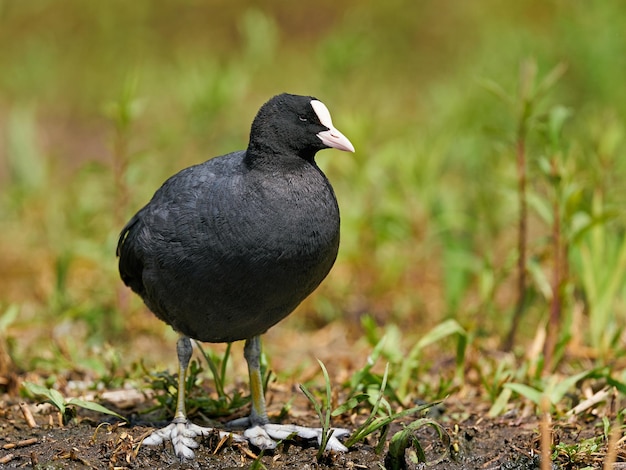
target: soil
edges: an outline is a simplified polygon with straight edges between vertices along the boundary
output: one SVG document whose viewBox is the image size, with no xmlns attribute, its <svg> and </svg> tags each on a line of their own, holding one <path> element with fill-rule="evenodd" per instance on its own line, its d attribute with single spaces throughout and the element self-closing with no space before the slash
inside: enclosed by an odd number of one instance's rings
<svg viewBox="0 0 626 470">
<path fill-rule="evenodd" d="M 39 404 L 30 399 L 20 398 L 20 382 L 41 382 L 43 378 L 33 371 L 0 374 L 0 435 L 0 468 L 70 469 L 77 468 L 110 469 L 122 468 L 143 469 L 232 469 L 239 468 L 278 469 L 441 469 L 528 470 L 541 468 L 540 423 L 532 406 L 520 398 L 514 401 L 506 414 L 493 418 L 489 416 L 489 404 L 477 383 L 452 393 L 440 404 L 429 409 L 428 418 L 440 424 L 449 436 L 449 442 L 444 443 L 431 426 L 425 426 L 415 430 L 414 439 L 424 451 L 427 463 L 418 463 L 416 446 L 408 448 L 397 466 L 392 467 L 388 452 L 390 438 L 419 416 L 405 418 L 392 423 L 380 453 L 375 452 L 381 436 L 377 433 L 356 444 L 345 454 L 325 453 L 318 462 L 316 444 L 309 442 L 282 442 L 272 453 L 262 453 L 246 444 L 220 442 L 216 435 L 200 439 L 195 459 L 180 463 L 169 444 L 152 447 L 141 445 L 142 439 L 156 427 L 165 426 L 160 408 L 150 414 L 145 411 L 155 406 L 154 388 L 129 386 L 121 390 L 102 390 L 80 398 L 100 403 L 124 416 L 128 422 L 81 408 L 75 408 L 76 416 L 63 425 L 59 412 L 49 404 Z M 287 374 L 270 383 L 266 395 L 270 418 L 279 419 L 284 404 L 290 402 L 289 412 L 280 421 L 308 426 L 319 426 L 319 419 L 311 405 L 298 388 L 297 383 L 312 381 L 319 386 L 319 365 L 303 358 L 318 357 L 335 372 L 331 378 L 333 384 L 345 383 L 368 355 L 357 343 L 342 347 L 346 333 L 335 327 L 308 334 L 309 341 L 299 341 L 300 336 L 268 332 L 268 347 L 274 368 Z M 616 414 L 612 413 L 582 413 L 573 420 L 565 416 L 552 423 L 552 469 L 585 469 L 602 468 L 607 449 L 602 417 Z M 89 372 L 70 370 L 66 376 L 57 375 L 53 379 L 65 397 L 76 396 L 76 389 L 69 384 L 79 378 L 87 387 L 95 382 Z M 362 413 L 332 418 L 332 425 L 354 430 L 366 419 L 367 409 Z M 233 343 L 233 377 L 246 378 L 245 362 L 241 360 L 241 344 Z M 612 469 L 626 469 L 626 451 L 618 444 Z M 191 421 L 204 426 L 211 425 L 198 410 L 190 410 Z M 244 406 L 235 415 L 219 417 L 221 424 L 244 415 L 250 411 Z M 171 348 L 152 346 L 153 356 L 160 350 L 171 363 Z M 230 385 L 244 394 L 247 389 L 247 383 L 236 381 Z M 194 396 L 204 396 L 213 384 L 204 383 Z M 436 383 L 437 369 L 433 377 L 419 377 L 423 382 Z M 344 402 L 347 397 L 333 397 L 334 405 Z M 130 368 L 130 358 L 125 357 L 124 365 Z M 288 350 L 291 354 L 277 354 L 278 350 Z"/>
<path fill-rule="evenodd" d="M 98 422 L 84 419 L 64 427 L 46 424 L 36 428 L 29 428 L 24 419 L 20 419 L 19 407 L 12 406 L 2 425 L 2 437 L 0 447 L 4 448 L 0 457 L 6 468 L 112 468 L 119 467 L 142 468 L 208 468 L 221 469 L 248 468 L 259 455 L 259 451 L 240 444 L 225 445 L 215 453 L 219 441 L 215 436 L 210 436 L 202 440 L 194 461 L 179 462 L 168 445 L 153 447 L 138 446 L 141 437 L 152 428 L 140 425 L 128 426 L 105 425 L 98 427 Z M 513 427 L 500 422 L 479 423 L 476 417 L 448 428 L 461 452 L 455 459 L 447 457 L 433 468 L 535 468 L 529 464 L 534 435 L 532 423 L 519 424 Z M 384 462 L 384 455 L 377 455 L 372 445 L 358 444 L 346 454 L 329 454 L 321 464 L 316 461 L 316 448 L 308 443 L 284 443 L 269 455 L 262 456 L 260 460 L 267 468 L 280 469 L 333 468 L 380 469 Z M 432 457 L 446 452 L 434 434 L 424 431 L 419 436 L 422 445 Z M 408 468 L 417 468 L 416 464 Z"/>
<path fill-rule="evenodd" d="M 345 454 L 326 453 L 318 463 L 315 444 L 307 442 L 282 442 L 272 453 L 264 454 L 246 444 L 220 443 L 217 436 L 207 436 L 201 440 L 194 460 L 179 462 L 168 444 L 154 447 L 143 446 L 139 443 L 153 428 L 144 423 L 132 422 L 136 414 L 127 410 L 125 414 L 131 423 L 108 423 L 99 415 L 80 408 L 79 416 L 64 426 L 58 422 L 60 415 L 48 405 L 27 405 L 38 427 L 30 427 L 18 402 L 2 407 L 0 423 L 0 468 L 70 469 L 75 468 L 109 469 L 113 468 L 190 469 L 202 468 L 221 469 L 249 468 L 258 460 L 266 469 L 374 469 L 391 468 L 387 455 L 388 443 L 380 454 L 375 453 L 378 436 L 357 444 Z M 428 464 L 417 463 L 415 450 L 406 450 L 405 459 L 397 468 L 418 469 L 426 468 L 445 469 L 527 470 L 540 469 L 538 421 L 535 417 L 520 418 L 512 414 L 499 418 L 485 418 L 487 410 L 479 404 L 455 403 L 451 401 L 437 408 L 437 416 L 431 416 L 442 425 L 450 437 L 449 445 L 444 444 L 431 427 L 420 428 L 415 434 L 426 455 Z M 579 442 L 586 437 L 579 426 L 556 423 L 555 434 L 561 442 Z M 591 453 L 577 463 L 571 459 L 551 468 L 600 468 L 601 455 Z M 307 414 L 296 412 L 298 424 L 315 425 L 316 419 L 313 411 Z M 402 429 L 403 422 L 393 424 L 388 436 Z M 353 423 L 333 423 L 340 426 L 355 426 L 359 422 Z M 594 426 L 586 425 L 584 429 L 593 430 Z"/>
</svg>

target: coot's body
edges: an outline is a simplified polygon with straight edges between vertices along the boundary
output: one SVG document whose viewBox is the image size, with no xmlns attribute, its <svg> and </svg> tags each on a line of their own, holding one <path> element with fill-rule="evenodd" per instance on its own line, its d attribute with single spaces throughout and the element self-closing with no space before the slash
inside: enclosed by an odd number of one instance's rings
<svg viewBox="0 0 626 470">
<path fill-rule="evenodd" d="M 313 161 L 298 159 L 287 167 L 258 165 L 242 151 L 229 154 L 183 170 L 166 181 L 148 204 L 132 218 L 123 231 L 120 249 L 120 271 L 124 282 L 143 298 L 150 310 L 180 333 L 205 342 L 227 342 L 245 339 L 261 334 L 286 316 L 322 282 L 335 261 L 339 243 L 339 209 L 329 182 Z"/>
<path fill-rule="evenodd" d="M 260 335 L 294 310 L 326 277 L 336 258 L 339 242 L 339 212 L 333 189 L 313 159 L 317 151 L 327 148 L 354 151 L 353 144 L 333 126 L 328 108 L 315 98 L 283 94 L 271 99 L 261 107 L 253 122 L 248 149 L 215 158 L 183 170 L 166 181 L 147 205 L 136 214 L 122 230 L 117 249 L 121 279 L 142 298 L 151 311 L 181 334 L 177 346 L 179 365 L 179 392 L 175 417 L 170 425 L 151 434 L 143 443 L 152 446 L 170 439 L 179 458 L 192 458 L 198 444 L 193 438 L 213 431 L 189 422 L 185 409 L 185 375 L 192 353 L 191 338 L 209 342 L 227 342 L 245 339 L 244 355 L 248 364 L 251 394 L 251 413 L 244 421 L 249 427 L 243 436 L 259 448 L 275 448 L 275 440 L 294 435 L 321 440 L 322 430 L 295 426 L 270 424 L 266 413 L 260 365 Z M 326 447 L 341 451 L 347 450 L 336 438 L 347 435 L 348 430 L 335 430 Z"/>
</svg>

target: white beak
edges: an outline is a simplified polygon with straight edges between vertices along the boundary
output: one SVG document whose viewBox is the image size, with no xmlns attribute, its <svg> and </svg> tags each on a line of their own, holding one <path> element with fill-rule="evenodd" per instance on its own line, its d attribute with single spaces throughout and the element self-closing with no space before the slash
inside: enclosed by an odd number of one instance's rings
<svg viewBox="0 0 626 470">
<path fill-rule="evenodd" d="M 328 108 L 320 101 L 312 99 L 311 104 L 321 123 L 323 125 L 328 128 L 328 130 L 320 132 L 317 135 L 323 143 L 329 147 L 338 149 L 344 151 L 355 152 L 353 144 L 338 130 L 333 126 L 331 117 Z"/>
</svg>

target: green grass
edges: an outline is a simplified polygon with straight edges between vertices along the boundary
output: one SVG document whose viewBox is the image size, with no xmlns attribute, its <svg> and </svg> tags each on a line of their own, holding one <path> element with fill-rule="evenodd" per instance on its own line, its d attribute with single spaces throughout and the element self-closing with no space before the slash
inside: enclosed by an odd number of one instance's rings
<svg viewBox="0 0 626 470">
<path fill-rule="evenodd" d="M 55 389 L 50 389 L 28 382 L 24 382 L 23 384 L 26 391 L 34 397 L 45 398 L 44 403 L 48 403 L 54 406 L 62 416 L 63 423 L 66 424 L 77 415 L 75 408 L 81 408 L 93 411 L 99 413 L 111 415 L 121 419 L 125 419 L 121 415 L 97 403 L 75 398 L 71 398 L 67 400 Z"/>
<path fill-rule="evenodd" d="M 625 122 L 626 90 L 618 81 L 626 67 L 626 6 L 620 1 L 589 2 L 453 2 L 443 16 L 437 3 L 400 1 L 377 4 L 323 1 L 314 7 L 268 2 L 260 9 L 245 2 L 223 8 L 212 2 L 86 2 L 75 0 L 4 1 L 0 1 L 0 246 L 0 351 L 16 371 L 37 371 L 46 377 L 59 377 L 76 367 L 85 376 L 115 384 L 142 376 L 140 340 L 174 338 L 158 320 L 147 321 L 142 303 L 120 286 L 114 255 L 115 240 L 124 221 L 144 204 L 166 177 L 183 167 L 246 145 L 250 122 L 261 103 L 281 90 L 315 95 L 329 106 L 336 124 L 358 149 L 354 156 L 325 152 L 317 159 L 333 183 L 342 211 L 342 244 L 336 267 L 314 297 L 297 312 L 305 329 L 340 321 L 370 345 L 373 362 L 353 372 L 347 393 L 365 393 L 382 384 L 381 362 L 390 364 L 385 399 L 407 406 L 415 397 L 433 401 L 475 385 L 497 415 L 516 405 L 516 401 L 550 393 L 555 414 L 567 411 L 551 383 L 571 379 L 573 391 L 583 383 L 612 384 L 623 394 L 626 312 Z M 517 160 L 520 140 L 524 143 L 526 241 L 519 251 L 520 175 Z M 504 362 L 489 353 L 505 343 L 517 308 L 519 325 Z M 214 369 L 220 398 L 227 395 L 223 381 L 231 370 L 222 362 Z M 442 356 L 451 363 L 426 380 Z"/>
</svg>

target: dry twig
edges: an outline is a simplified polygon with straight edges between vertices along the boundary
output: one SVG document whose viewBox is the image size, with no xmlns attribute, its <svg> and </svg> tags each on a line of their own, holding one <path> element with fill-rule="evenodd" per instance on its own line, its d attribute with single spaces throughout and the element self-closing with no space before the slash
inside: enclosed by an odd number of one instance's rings
<svg viewBox="0 0 626 470">
<path fill-rule="evenodd" d="M 30 428 L 37 428 L 38 426 L 27 404 L 23 402 L 19 404 L 20 409 L 27 424 Z"/>
<path fill-rule="evenodd" d="M 5 444 L 2 448 L 6 450 L 21 447 L 23 447 L 34 444 L 38 442 L 38 438 L 31 438 L 26 440 L 18 441 L 19 442 Z"/>
</svg>

